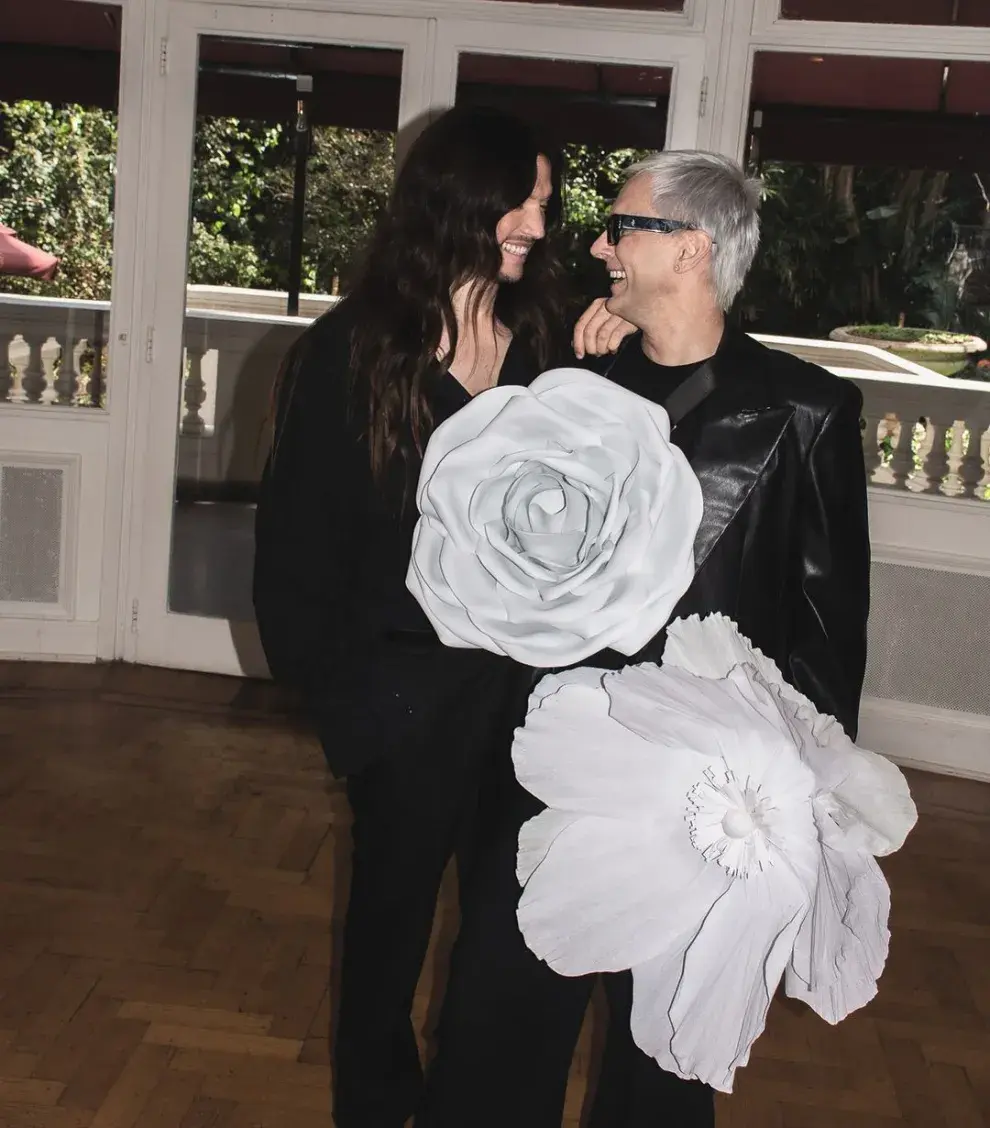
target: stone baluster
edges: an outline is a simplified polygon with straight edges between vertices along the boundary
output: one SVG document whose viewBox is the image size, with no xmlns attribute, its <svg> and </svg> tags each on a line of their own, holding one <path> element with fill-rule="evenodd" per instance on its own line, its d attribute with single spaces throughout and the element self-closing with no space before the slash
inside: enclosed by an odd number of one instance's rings
<svg viewBox="0 0 990 1128">
<path fill-rule="evenodd" d="M 962 492 L 963 486 L 960 470 L 965 453 L 966 433 L 966 426 L 963 420 L 954 420 L 950 432 L 951 437 L 946 454 L 947 466 L 947 472 L 944 478 L 942 492 L 948 496 L 958 497 Z"/>
<path fill-rule="evenodd" d="M 75 327 L 75 310 L 70 307 L 67 311 L 65 328 L 60 337 L 60 356 L 57 375 L 54 384 L 56 395 L 56 403 L 60 405 L 73 405 L 79 389 L 80 379 L 76 366 L 76 353 L 77 335 Z"/>
<path fill-rule="evenodd" d="M 900 412 L 900 420 L 892 453 L 890 469 L 894 487 L 907 489 L 909 480 L 914 472 L 915 467 L 913 450 L 914 424 L 914 415 L 910 413 Z"/>
<path fill-rule="evenodd" d="M 881 426 L 885 421 L 885 414 L 873 414 L 866 412 L 864 416 L 865 425 L 862 434 L 864 458 L 868 483 L 872 482 L 876 471 L 882 465 L 882 455 L 879 443 L 879 431 Z"/>
<path fill-rule="evenodd" d="M 0 332 L 0 402 L 10 402 L 14 383 L 14 369 L 10 359 L 10 348 L 14 334 L 10 332 Z"/>
<path fill-rule="evenodd" d="M 105 315 L 103 311 L 99 311 L 94 314 L 94 331 L 88 342 L 93 354 L 92 365 L 87 384 L 86 395 L 90 406 L 101 407 L 104 393 L 104 353 L 106 342 L 104 330 L 105 324 Z"/>
<path fill-rule="evenodd" d="M 981 486 L 983 485 L 987 467 L 984 449 L 986 445 L 985 433 L 990 425 L 990 416 L 975 416 L 966 421 L 969 433 L 968 447 L 959 467 L 959 476 L 962 486 L 962 496 L 969 498 L 982 496 Z"/>
<path fill-rule="evenodd" d="M 189 436 L 202 436 L 205 432 L 205 423 L 199 411 L 207 399 L 206 386 L 202 376 L 202 362 L 206 349 L 188 343 L 185 350 L 186 362 L 186 374 L 183 387 L 183 399 L 186 409 L 181 421 L 180 433 Z"/>
<path fill-rule="evenodd" d="M 28 361 L 21 374 L 21 390 L 28 403 L 40 403 L 48 384 L 42 353 L 42 349 L 47 342 L 47 335 L 40 333 L 30 333 L 26 332 L 22 334 L 28 349 Z"/>
<path fill-rule="evenodd" d="M 952 422 L 939 421 L 929 415 L 928 424 L 930 445 L 924 458 L 922 468 L 925 485 L 922 492 L 929 494 L 940 494 L 944 492 L 945 480 L 950 467 L 946 441 Z"/>
</svg>

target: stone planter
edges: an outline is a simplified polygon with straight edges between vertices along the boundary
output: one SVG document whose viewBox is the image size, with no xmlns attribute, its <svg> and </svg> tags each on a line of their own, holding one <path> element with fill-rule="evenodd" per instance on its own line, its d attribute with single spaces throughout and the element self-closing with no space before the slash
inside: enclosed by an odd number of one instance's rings
<svg viewBox="0 0 990 1128">
<path fill-rule="evenodd" d="M 889 351 L 895 355 L 922 365 L 944 375 L 952 375 L 963 369 L 971 357 L 987 350 L 987 342 L 978 337 L 962 333 L 951 333 L 935 330 L 900 328 L 889 326 L 863 326 L 851 325 L 837 328 L 830 332 L 829 338 L 838 342 L 872 346 Z M 889 329 L 889 337 L 883 334 Z"/>
</svg>

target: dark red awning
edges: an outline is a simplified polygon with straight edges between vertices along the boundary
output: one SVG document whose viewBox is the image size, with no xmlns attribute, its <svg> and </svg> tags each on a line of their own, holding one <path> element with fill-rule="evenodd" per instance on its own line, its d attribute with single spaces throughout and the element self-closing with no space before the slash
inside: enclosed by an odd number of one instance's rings
<svg viewBox="0 0 990 1128">
<path fill-rule="evenodd" d="M 13 230 L 0 224 L 0 274 L 33 277 L 49 282 L 55 277 L 59 264 L 57 257 L 17 239 Z"/>
</svg>

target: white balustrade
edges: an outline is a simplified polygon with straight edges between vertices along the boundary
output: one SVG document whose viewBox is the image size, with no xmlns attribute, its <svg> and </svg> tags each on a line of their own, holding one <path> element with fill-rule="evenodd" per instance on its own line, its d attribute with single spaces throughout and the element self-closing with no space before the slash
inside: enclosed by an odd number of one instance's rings
<svg viewBox="0 0 990 1128">
<path fill-rule="evenodd" d="M 101 406 L 104 388 L 103 374 L 105 367 L 106 333 L 109 322 L 110 302 L 47 298 L 23 295 L 0 294 L 0 403 L 42 404 L 64 406 Z M 85 377 L 80 373 L 84 357 L 90 370 Z"/>
<path fill-rule="evenodd" d="M 765 344 L 817 363 L 857 383 L 863 394 L 863 451 L 870 483 L 879 488 L 986 501 L 990 492 L 990 383 L 947 378 L 878 349 L 819 340 L 754 335 Z M 325 295 L 311 295 L 307 316 L 292 318 L 265 310 L 262 296 L 249 291 L 231 291 L 230 309 L 222 309 L 222 289 L 189 287 L 183 368 L 176 421 L 179 433 L 178 477 L 203 482 L 246 484 L 256 481 L 265 453 L 265 426 L 270 414 L 272 382 L 285 351 L 315 315 L 334 301 Z M 0 294 L 0 404 L 29 403 L 68 407 L 102 405 L 105 387 L 105 349 L 110 303 Z M 268 299 L 273 309 L 279 304 L 277 296 Z"/>
<path fill-rule="evenodd" d="M 755 335 L 763 343 L 809 360 L 857 383 L 863 395 L 863 451 L 871 486 L 950 497 L 987 499 L 987 466 L 990 420 L 990 383 L 945 377 L 879 349 L 827 341 Z"/>
</svg>

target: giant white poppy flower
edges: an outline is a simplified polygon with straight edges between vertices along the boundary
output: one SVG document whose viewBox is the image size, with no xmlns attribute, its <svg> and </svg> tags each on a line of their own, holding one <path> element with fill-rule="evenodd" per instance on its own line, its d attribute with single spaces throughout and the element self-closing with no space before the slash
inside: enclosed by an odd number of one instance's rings
<svg viewBox="0 0 990 1128">
<path fill-rule="evenodd" d="M 702 515 L 701 488 L 683 453 L 669 442 L 670 422 L 664 409 L 589 371 L 561 368 L 541 375 L 529 388 L 506 386 L 484 392 L 436 429 L 426 448 L 417 494 L 419 517 L 406 582 L 446 646 L 486 648 L 537 668 L 573 664 L 606 647 L 633 655 L 663 627 L 694 575 L 693 543 Z"/>
<path fill-rule="evenodd" d="M 667 1070 L 731 1092 L 734 1070 L 748 1061 L 751 1045 L 763 1029 L 771 997 L 786 971 L 787 989 L 833 1022 L 872 997 L 886 954 L 889 892 L 871 854 L 898 848 L 917 816 L 902 774 L 885 760 L 852 745 L 839 726 L 784 682 L 775 665 L 751 647 L 727 618 L 712 616 L 671 623 L 663 667 L 645 663 L 615 673 L 585 668 L 548 676 L 538 685 L 513 750 L 518 780 L 548 806 L 520 831 L 518 876 L 524 887 L 517 916 L 528 947 L 562 975 L 633 969 L 632 1033 L 637 1044 Z"/>
</svg>

